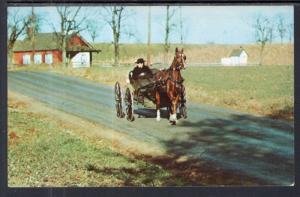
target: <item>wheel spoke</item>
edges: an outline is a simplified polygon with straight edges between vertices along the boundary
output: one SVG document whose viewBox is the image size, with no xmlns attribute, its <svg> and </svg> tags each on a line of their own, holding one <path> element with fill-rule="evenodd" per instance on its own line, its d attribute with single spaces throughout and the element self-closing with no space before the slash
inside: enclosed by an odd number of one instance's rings
<svg viewBox="0 0 300 197">
<path fill-rule="evenodd" d="M 129 88 L 127 88 L 125 93 L 125 97 L 126 113 L 126 117 L 128 121 L 134 121 L 133 110 L 133 106 L 132 108 L 133 103 L 132 96 Z"/>
<path fill-rule="evenodd" d="M 115 103 L 117 115 L 118 118 L 123 118 L 124 116 L 124 114 L 122 108 L 122 101 L 121 90 L 119 82 L 116 82 L 115 87 Z"/>
</svg>

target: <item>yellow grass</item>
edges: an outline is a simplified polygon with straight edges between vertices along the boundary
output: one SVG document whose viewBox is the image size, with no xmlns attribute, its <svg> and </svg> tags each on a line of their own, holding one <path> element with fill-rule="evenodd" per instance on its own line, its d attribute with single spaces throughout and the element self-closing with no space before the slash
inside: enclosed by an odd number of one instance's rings
<svg viewBox="0 0 300 197">
<path fill-rule="evenodd" d="M 188 62 L 193 63 L 209 64 L 210 63 L 220 63 L 222 57 L 226 57 L 230 54 L 232 50 L 240 47 L 241 46 L 245 49 L 248 54 L 248 64 L 258 64 L 259 60 L 260 46 L 256 44 L 238 45 L 187 45 L 173 44 L 170 49 L 167 60 L 169 64 L 173 57 L 175 48 L 178 47 L 183 47 L 186 55 L 188 59 Z M 264 51 L 263 56 L 263 65 L 294 65 L 294 44 L 267 44 Z M 147 46 L 144 44 L 124 44 L 120 46 L 120 63 L 125 64 L 132 64 L 137 58 L 142 57 L 146 59 L 147 55 Z M 95 64 L 109 64 L 113 63 L 113 49 L 112 45 L 106 44 L 95 44 L 95 47 L 100 49 L 103 51 L 98 54 L 94 54 L 94 59 Z M 154 44 L 151 51 L 152 53 L 152 63 L 159 62 L 164 62 L 164 52 L 162 44 Z"/>
</svg>

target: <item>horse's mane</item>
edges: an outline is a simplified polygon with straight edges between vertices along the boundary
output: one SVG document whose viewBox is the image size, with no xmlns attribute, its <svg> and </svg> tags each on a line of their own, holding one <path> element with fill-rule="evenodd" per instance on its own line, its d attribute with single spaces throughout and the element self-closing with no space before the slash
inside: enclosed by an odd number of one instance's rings
<svg viewBox="0 0 300 197">
<path fill-rule="evenodd" d="M 169 68 L 169 69 L 173 69 L 175 67 L 176 69 L 176 64 L 177 62 L 175 57 L 174 57 L 172 62 Z"/>
</svg>

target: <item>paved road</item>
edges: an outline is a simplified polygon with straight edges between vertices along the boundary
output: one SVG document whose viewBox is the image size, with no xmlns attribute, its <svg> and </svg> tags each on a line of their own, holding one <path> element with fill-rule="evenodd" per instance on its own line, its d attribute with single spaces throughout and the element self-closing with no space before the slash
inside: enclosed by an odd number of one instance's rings
<svg viewBox="0 0 300 197">
<path fill-rule="evenodd" d="M 154 117 L 140 118 L 133 122 L 129 122 L 124 119 L 117 119 L 115 116 L 113 95 L 113 91 L 112 87 L 107 86 L 85 80 L 47 72 L 16 71 L 8 73 L 8 87 L 9 89 L 31 97 L 52 107 L 94 122 L 103 124 L 120 132 L 126 133 L 138 140 L 148 142 L 163 148 L 168 152 L 175 152 L 180 154 L 189 155 L 211 162 L 220 168 L 226 170 L 233 170 L 248 176 L 256 178 L 269 184 L 291 185 L 294 181 L 294 128 L 291 124 L 281 121 L 276 121 L 266 118 L 231 111 L 206 105 L 192 104 L 188 104 L 188 119 L 184 120 L 180 120 L 176 126 L 169 125 L 167 119 L 163 119 L 157 123 Z"/>
</svg>

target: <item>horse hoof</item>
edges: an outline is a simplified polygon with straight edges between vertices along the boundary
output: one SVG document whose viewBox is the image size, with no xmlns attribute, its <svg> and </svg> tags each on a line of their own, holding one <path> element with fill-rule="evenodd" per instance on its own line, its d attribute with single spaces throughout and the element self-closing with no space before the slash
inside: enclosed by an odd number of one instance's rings
<svg viewBox="0 0 300 197">
<path fill-rule="evenodd" d="M 176 125 L 176 121 L 169 121 L 171 125 Z"/>
</svg>

